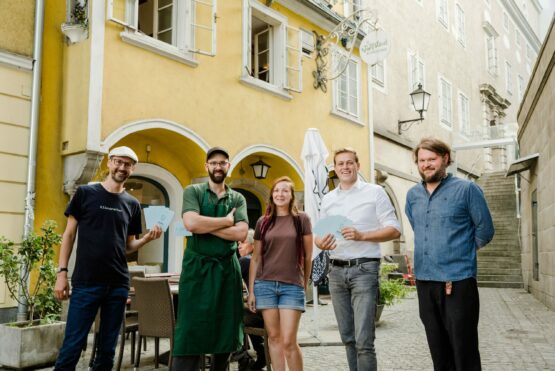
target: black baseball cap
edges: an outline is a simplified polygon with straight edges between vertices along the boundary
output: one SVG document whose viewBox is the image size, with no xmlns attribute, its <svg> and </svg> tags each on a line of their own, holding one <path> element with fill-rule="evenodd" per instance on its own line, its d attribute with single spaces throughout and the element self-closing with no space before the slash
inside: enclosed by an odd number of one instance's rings
<svg viewBox="0 0 555 371">
<path fill-rule="evenodd" d="M 211 148 L 207 151 L 206 158 L 207 162 L 214 154 L 218 154 L 218 153 L 223 155 L 227 158 L 225 159 L 229 159 L 229 155 L 226 149 L 217 146 Z"/>
</svg>

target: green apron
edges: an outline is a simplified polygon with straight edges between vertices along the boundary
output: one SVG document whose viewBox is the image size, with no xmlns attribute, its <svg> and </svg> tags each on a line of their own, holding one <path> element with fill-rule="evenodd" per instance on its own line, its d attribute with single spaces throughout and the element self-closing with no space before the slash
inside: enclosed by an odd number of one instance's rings
<svg viewBox="0 0 555 371">
<path fill-rule="evenodd" d="M 243 346 L 243 312 L 241 272 L 236 253 L 236 242 L 221 239 L 211 234 L 194 234 L 187 239 L 187 248 L 184 255 L 179 286 L 179 297 L 177 321 L 174 339 L 173 356 L 227 353 L 238 351 Z M 206 191 L 202 193 L 200 205 L 200 216 L 222 217 L 228 214 L 236 205 L 232 205 L 230 193 L 219 199 L 212 192 Z"/>
</svg>

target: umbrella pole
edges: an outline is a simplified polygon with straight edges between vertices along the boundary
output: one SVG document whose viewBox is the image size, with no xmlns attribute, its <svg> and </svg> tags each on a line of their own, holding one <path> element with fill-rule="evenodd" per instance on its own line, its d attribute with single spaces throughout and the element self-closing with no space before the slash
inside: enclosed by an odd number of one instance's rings
<svg viewBox="0 0 555 371">
<path fill-rule="evenodd" d="M 313 308 L 314 328 L 314 337 L 320 341 L 319 336 L 318 312 L 318 290 L 317 286 L 313 283 L 312 285 L 313 301 Z"/>
</svg>

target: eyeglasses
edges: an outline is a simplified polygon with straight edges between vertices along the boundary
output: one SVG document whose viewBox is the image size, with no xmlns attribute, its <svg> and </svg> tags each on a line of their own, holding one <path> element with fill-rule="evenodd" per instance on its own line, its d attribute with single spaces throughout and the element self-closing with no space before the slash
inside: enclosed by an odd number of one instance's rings
<svg viewBox="0 0 555 371">
<path fill-rule="evenodd" d="M 208 166 L 212 168 L 220 167 L 222 168 L 226 167 L 229 163 L 229 161 L 210 161 L 206 163 L 208 164 Z"/>
<path fill-rule="evenodd" d="M 114 158 L 112 158 L 112 163 L 118 168 L 122 166 L 125 168 L 123 169 L 128 169 L 132 168 L 135 164 L 131 162 L 129 162 Z"/>
</svg>

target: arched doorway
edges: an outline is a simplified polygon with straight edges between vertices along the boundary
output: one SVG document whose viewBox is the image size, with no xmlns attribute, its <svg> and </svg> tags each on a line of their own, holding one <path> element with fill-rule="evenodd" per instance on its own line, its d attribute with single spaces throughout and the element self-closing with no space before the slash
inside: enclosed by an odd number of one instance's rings
<svg viewBox="0 0 555 371">
<path fill-rule="evenodd" d="M 245 197 L 247 206 L 247 212 L 249 223 L 249 228 L 254 229 L 258 220 L 263 213 L 261 204 L 259 200 L 252 192 L 239 188 L 234 188 L 234 190 L 240 193 Z"/>
<path fill-rule="evenodd" d="M 170 206 L 168 193 L 164 187 L 155 180 L 142 176 L 131 176 L 127 181 L 125 185 L 127 192 L 136 198 L 141 203 L 141 209 L 151 206 Z M 159 265 L 162 272 L 168 272 L 168 233 L 163 233 L 162 238 L 149 242 L 138 251 L 132 254 L 128 255 L 128 261 L 135 261 L 140 265 Z M 147 231 L 143 212 L 142 217 L 142 225 L 143 233 Z"/>
</svg>

